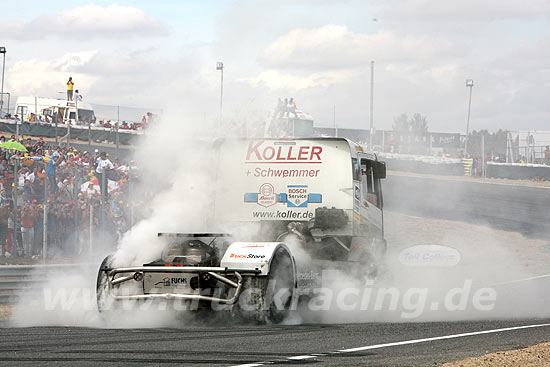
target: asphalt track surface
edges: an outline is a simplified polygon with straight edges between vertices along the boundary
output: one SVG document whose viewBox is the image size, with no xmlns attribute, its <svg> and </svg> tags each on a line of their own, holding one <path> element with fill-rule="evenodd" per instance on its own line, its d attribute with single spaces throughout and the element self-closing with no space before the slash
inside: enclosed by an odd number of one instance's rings
<svg viewBox="0 0 550 367">
<path fill-rule="evenodd" d="M 550 339 L 550 324 L 545 326 L 421 342 L 412 344 L 380 346 L 382 344 L 518 326 L 548 324 L 550 320 L 524 320 L 508 322 L 404 323 L 271 326 L 224 326 L 194 327 L 175 329 L 120 329 L 116 330 L 81 328 L 5 328 L 1 330 L 0 353 L 0 366 L 94 366 L 101 365 L 124 366 L 254 366 L 267 365 L 356 366 L 436 366 L 446 362 L 500 350 L 519 348 Z M 376 346 L 372 349 L 342 352 L 344 348 Z"/>
<path fill-rule="evenodd" d="M 525 235 L 546 238 L 550 235 L 550 187 L 540 187 L 510 184 L 477 182 L 451 177 L 426 177 L 403 174 L 396 175 L 388 174 L 383 186 L 384 194 L 384 205 L 386 209 L 420 217 L 463 221 L 490 226 L 494 228 L 520 232 Z"/>
<path fill-rule="evenodd" d="M 550 340 L 550 319 L 528 319 L 530 320 L 405 323 L 394 323 L 267 325 L 220 324 L 158 329 L 102 329 L 71 327 L 49 327 L 15 328 L 0 324 L 0 366 L 93 366 L 102 365 L 125 366 L 176 366 L 258 366 L 267 365 L 356 366 L 437 366 L 446 362 L 496 351 L 514 349 Z M 386 208 L 403 213 L 426 217 L 471 221 L 537 236 L 547 236 L 550 231 L 550 189 L 503 185 L 492 185 L 453 180 L 389 175 L 385 186 Z M 527 325 L 543 325 L 536 327 L 495 331 L 499 329 L 519 327 Z M 550 305 L 549 297 L 542 297 L 540 301 Z M 449 338 L 429 340 L 417 340 L 445 336 Z M 358 351 L 344 350 L 357 347 L 366 347 Z M 468 334 L 481 331 L 492 331 L 484 334 Z M 524 289 L 520 283 L 517 288 Z"/>
</svg>

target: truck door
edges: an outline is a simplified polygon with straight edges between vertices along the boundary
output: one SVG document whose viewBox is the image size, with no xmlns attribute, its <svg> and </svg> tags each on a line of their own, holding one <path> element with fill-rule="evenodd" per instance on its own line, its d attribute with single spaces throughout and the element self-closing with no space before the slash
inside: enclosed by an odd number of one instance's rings
<svg viewBox="0 0 550 367">
<path fill-rule="evenodd" d="M 363 221 L 361 226 L 366 226 L 372 229 L 372 226 L 377 227 L 379 231 L 382 231 L 383 225 L 382 202 L 380 182 L 379 178 L 377 176 L 376 161 L 368 158 L 361 157 L 360 161 L 361 169 L 361 198 L 359 208 L 359 212 Z"/>
<path fill-rule="evenodd" d="M 369 203 L 373 205 L 378 208 L 380 208 L 381 201 L 380 192 L 380 182 L 379 178 L 375 174 L 374 161 L 367 159 L 361 159 L 362 197 Z"/>
</svg>

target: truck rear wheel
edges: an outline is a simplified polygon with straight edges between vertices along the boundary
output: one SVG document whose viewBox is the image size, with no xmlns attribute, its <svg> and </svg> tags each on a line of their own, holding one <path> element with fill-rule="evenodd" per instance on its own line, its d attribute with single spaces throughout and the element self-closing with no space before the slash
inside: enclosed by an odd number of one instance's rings
<svg viewBox="0 0 550 367">
<path fill-rule="evenodd" d="M 244 278 L 244 290 L 237 305 L 239 314 L 247 319 L 262 323 L 279 323 L 283 321 L 288 314 L 290 310 L 294 293 L 296 280 L 292 257 L 286 248 L 280 248 L 275 251 L 268 276 L 249 276 Z"/>
</svg>

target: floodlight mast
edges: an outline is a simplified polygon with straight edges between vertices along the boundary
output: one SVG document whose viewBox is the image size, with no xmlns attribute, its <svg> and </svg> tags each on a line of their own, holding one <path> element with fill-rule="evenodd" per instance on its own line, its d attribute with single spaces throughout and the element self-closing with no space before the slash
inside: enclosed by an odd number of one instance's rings
<svg viewBox="0 0 550 367">
<path fill-rule="evenodd" d="M 223 108 L 223 73 L 224 67 L 223 62 L 217 62 L 216 66 L 216 70 L 220 70 L 221 72 L 220 94 L 220 101 L 219 120 L 219 126 L 221 129 L 222 125 L 223 113 L 222 114 Z"/>
<path fill-rule="evenodd" d="M 467 156 L 468 149 L 469 131 L 469 127 L 470 117 L 471 105 L 472 89 L 474 85 L 474 83 L 472 79 L 466 79 L 466 87 L 470 88 L 469 98 L 468 109 L 467 122 L 466 133 L 465 142 L 464 155 Z"/>
</svg>

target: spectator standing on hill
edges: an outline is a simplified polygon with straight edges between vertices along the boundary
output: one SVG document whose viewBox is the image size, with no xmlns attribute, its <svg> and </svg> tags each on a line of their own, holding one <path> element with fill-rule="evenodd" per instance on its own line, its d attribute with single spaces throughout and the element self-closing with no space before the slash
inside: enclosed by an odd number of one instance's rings
<svg viewBox="0 0 550 367">
<path fill-rule="evenodd" d="M 296 110 L 296 104 L 293 98 L 290 98 L 289 102 L 288 103 L 288 110 L 293 113 L 293 114 L 295 118 L 297 117 Z"/>
<path fill-rule="evenodd" d="M 36 177 L 34 173 L 34 170 L 27 169 L 27 173 L 25 175 L 25 179 L 30 181 L 31 185 L 34 183 Z"/>
<path fill-rule="evenodd" d="M 55 194 L 57 188 L 56 181 L 56 169 L 59 164 L 60 164 L 61 160 L 61 158 L 59 154 L 55 152 L 52 156 L 48 164 L 47 172 L 50 188 L 50 192 L 51 194 Z"/>
<path fill-rule="evenodd" d="M 24 182 L 23 188 L 24 198 L 26 202 L 30 203 L 32 200 L 33 194 L 34 194 L 33 190 L 34 191 L 31 185 L 31 183 L 29 179 L 25 179 Z"/>
<path fill-rule="evenodd" d="M 25 145 L 24 145 L 25 147 L 31 155 L 34 151 L 34 145 L 32 143 L 31 138 L 27 138 Z"/>
<path fill-rule="evenodd" d="M 34 171 L 35 179 L 33 184 L 34 190 L 34 195 L 33 195 L 35 199 L 39 199 L 41 200 L 44 194 L 44 171 L 43 167 L 36 166 L 34 167 Z"/>
<path fill-rule="evenodd" d="M 73 200 L 74 194 L 74 186 L 69 179 L 65 179 L 60 189 L 59 194 L 61 201 L 65 202 L 69 202 Z"/>
<path fill-rule="evenodd" d="M 108 184 L 109 172 L 115 168 L 111 161 L 107 157 L 104 151 L 100 153 L 99 158 L 97 158 L 96 176 L 101 190 L 102 199 L 107 199 L 108 195 Z"/>
<path fill-rule="evenodd" d="M 72 101 L 73 100 L 73 96 L 74 82 L 72 81 L 72 77 L 69 77 L 69 79 L 67 83 L 67 99 L 68 101 Z"/>
<path fill-rule="evenodd" d="M 34 235 L 34 228 L 36 217 L 35 211 L 33 207 L 27 202 L 21 212 L 21 227 L 23 247 L 23 256 L 32 256 L 33 249 Z"/>
<path fill-rule="evenodd" d="M 78 102 L 82 101 L 82 95 L 78 93 L 80 92 L 77 90 L 75 90 L 73 98 L 73 100 Z"/>
<path fill-rule="evenodd" d="M 93 157 L 91 161 L 91 164 L 93 161 L 94 167 L 97 165 L 97 161 L 99 158 L 99 149 L 95 149 Z"/>
</svg>

